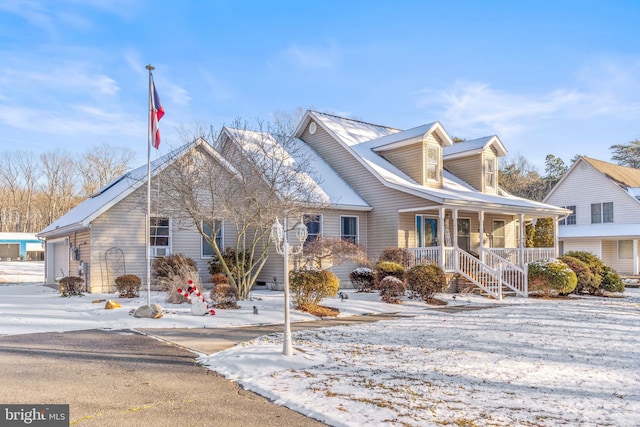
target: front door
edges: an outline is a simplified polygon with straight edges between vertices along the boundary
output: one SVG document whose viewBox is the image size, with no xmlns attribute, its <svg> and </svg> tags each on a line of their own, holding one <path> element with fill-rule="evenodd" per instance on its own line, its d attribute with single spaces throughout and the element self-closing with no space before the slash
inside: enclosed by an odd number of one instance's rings
<svg viewBox="0 0 640 427">
<path fill-rule="evenodd" d="M 422 247 L 437 246 L 438 242 L 437 229 L 438 229 L 437 222 L 438 220 L 435 218 L 430 218 L 417 215 L 416 218 L 416 228 L 418 239 L 418 247 Z"/>
</svg>

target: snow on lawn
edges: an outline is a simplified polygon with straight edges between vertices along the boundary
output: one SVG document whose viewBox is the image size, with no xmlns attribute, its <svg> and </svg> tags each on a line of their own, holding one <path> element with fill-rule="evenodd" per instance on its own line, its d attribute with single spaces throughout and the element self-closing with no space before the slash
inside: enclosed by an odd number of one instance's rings
<svg viewBox="0 0 640 427">
<path fill-rule="evenodd" d="M 340 308 L 342 315 L 395 312 L 413 317 L 390 321 L 294 332 L 294 357 L 282 356 L 282 334 L 268 335 L 198 360 L 206 366 L 279 403 L 335 426 L 387 425 L 404 426 L 446 425 L 475 426 L 575 426 L 640 426 L 640 289 L 627 289 L 623 298 L 576 297 L 562 300 L 507 298 L 502 303 L 475 296 L 439 295 L 453 306 L 468 306 L 469 310 L 451 313 L 406 299 L 401 305 L 383 304 L 378 295 L 348 292 L 349 300 L 329 299 L 323 304 Z M 130 314 L 134 308 L 147 303 L 146 294 L 134 299 L 118 299 L 116 294 L 94 294 L 65 298 L 42 284 L 42 265 L 37 263 L 0 263 L 0 283 L 13 282 L 0 286 L 0 335 L 88 329 L 205 328 L 283 323 L 283 292 L 254 291 L 251 300 L 242 302 L 240 310 L 218 310 L 216 316 L 192 316 L 189 306 L 165 304 L 163 293 L 151 292 L 151 302 L 161 304 L 166 312 L 161 319 L 137 319 Z M 104 299 L 116 299 L 124 305 L 122 309 L 104 310 Z M 291 321 L 315 320 L 313 316 L 292 309 Z M 259 315 L 253 314 L 253 305 L 259 309 Z"/>
<path fill-rule="evenodd" d="M 223 352 L 200 358 L 201 362 L 247 388 L 302 413 L 334 426 L 388 425 L 407 426 L 441 425 L 490 426 L 534 425 L 539 426 L 575 425 L 586 426 L 640 426 L 640 291 L 633 289 L 626 291 L 627 298 L 574 298 L 563 300 L 509 299 L 499 307 L 450 314 L 435 310 L 414 318 L 298 332 L 293 334 L 295 356 L 288 359 L 281 355 L 281 336 L 265 336 Z"/>
</svg>

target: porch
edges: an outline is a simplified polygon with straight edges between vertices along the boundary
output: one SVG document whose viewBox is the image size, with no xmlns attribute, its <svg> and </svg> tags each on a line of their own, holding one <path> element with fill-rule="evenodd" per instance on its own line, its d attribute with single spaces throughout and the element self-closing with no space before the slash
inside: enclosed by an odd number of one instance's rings
<svg viewBox="0 0 640 427">
<path fill-rule="evenodd" d="M 483 248 L 478 256 L 456 247 L 431 246 L 433 247 L 406 248 L 411 255 L 409 266 L 430 263 L 439 265 L 447 273 L 457 273 L 464 277 L 480 289 L 498 300 L 502 300 L 504 291 L 509 290 L 522 297 L 528 297 L 528 264 L 537 260 L 556 257 L 556 248 Z"/>
</svg>

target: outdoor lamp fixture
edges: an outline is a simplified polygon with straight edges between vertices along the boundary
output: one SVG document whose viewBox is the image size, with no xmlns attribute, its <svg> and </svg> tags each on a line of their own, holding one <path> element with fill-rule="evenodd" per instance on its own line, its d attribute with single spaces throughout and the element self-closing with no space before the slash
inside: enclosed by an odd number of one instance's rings
<svg viewBox="0 0 640 427">
<path fill-rule="evenodd" d="M 277 253 L 283 256 L 284 262 L 284 290 L 285 302 L 284 313 L 285 317 L 284 322 L 283 351 L 283 355 L 290 356 L 293 354 L 290 324 L 289 291 L 289 255 L 296 255 L 301 253 L 308 234 L 306 226 L 300 221 L 295 227 L 295 234 L 298 244 L 291 248 L 288 242 L 286 230 L 286 216 L 283 221 L 284 227 L 279 222 L 277 217 L 272 227 L 270 236 L 275 245 Z"/>
</svg>

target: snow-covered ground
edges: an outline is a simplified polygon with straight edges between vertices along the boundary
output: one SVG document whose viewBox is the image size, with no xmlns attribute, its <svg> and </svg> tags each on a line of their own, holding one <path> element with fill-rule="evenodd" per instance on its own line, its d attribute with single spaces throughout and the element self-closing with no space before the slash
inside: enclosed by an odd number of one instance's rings
<svg viewBox="0 0 640 427">
<path fill-rule="evenodd" d="M 452 305 L 487 308 L 449 313 L 409 299 L 397 307 L 381 303 L 377 295 L 348 292 L 349 300 L 330 299 L 324 303 L 341 309 L 343 315 L 397 311 L 414 317 L 397 320 L 294 332 L 294 357 L 282 357 L 281 333 L 265 336 L 223 352 L 199 357 L 200 362 L 251 390 L 333 426 L 389 425 L 402 426 L 456 425 L 461 426 L 640 426 L 640 289 L 628 289 L 622 298 L 574 298 L 555 300 L 510 298 L 501 303 L 474 296 L 440 295 Z M 32 283 L 0 286 L 0 335 L 93 328 L 215 327 L 282 322 L 283 293 L 263 291 L 253 293 L 251 301 L 241 302 L 241 310 L 218 310 L 217 316 L 193 317 L 189 308 L 164 304 L 162 294 L 152 293 L 151 301 L 160 303 L 167 311 L 162 319 L 139 319 L 131 317 L 130 310 L 146 302 L 146 295 L 134 300 L 121 300 L 123 309 L 104 310 L 104 302 L 92 303 L 97 299 L 117 299 L 113 293 L 61 299 L 54 290 Z M 292 310 L 292 321 L 313 320 L 310 315 Z M 15 282 L 31 281 L 17 270 Z M 0 284 L 8 268 L 0 263 Z M 254 304 L 260 312 L 253 315 Z"/>
</svg>

